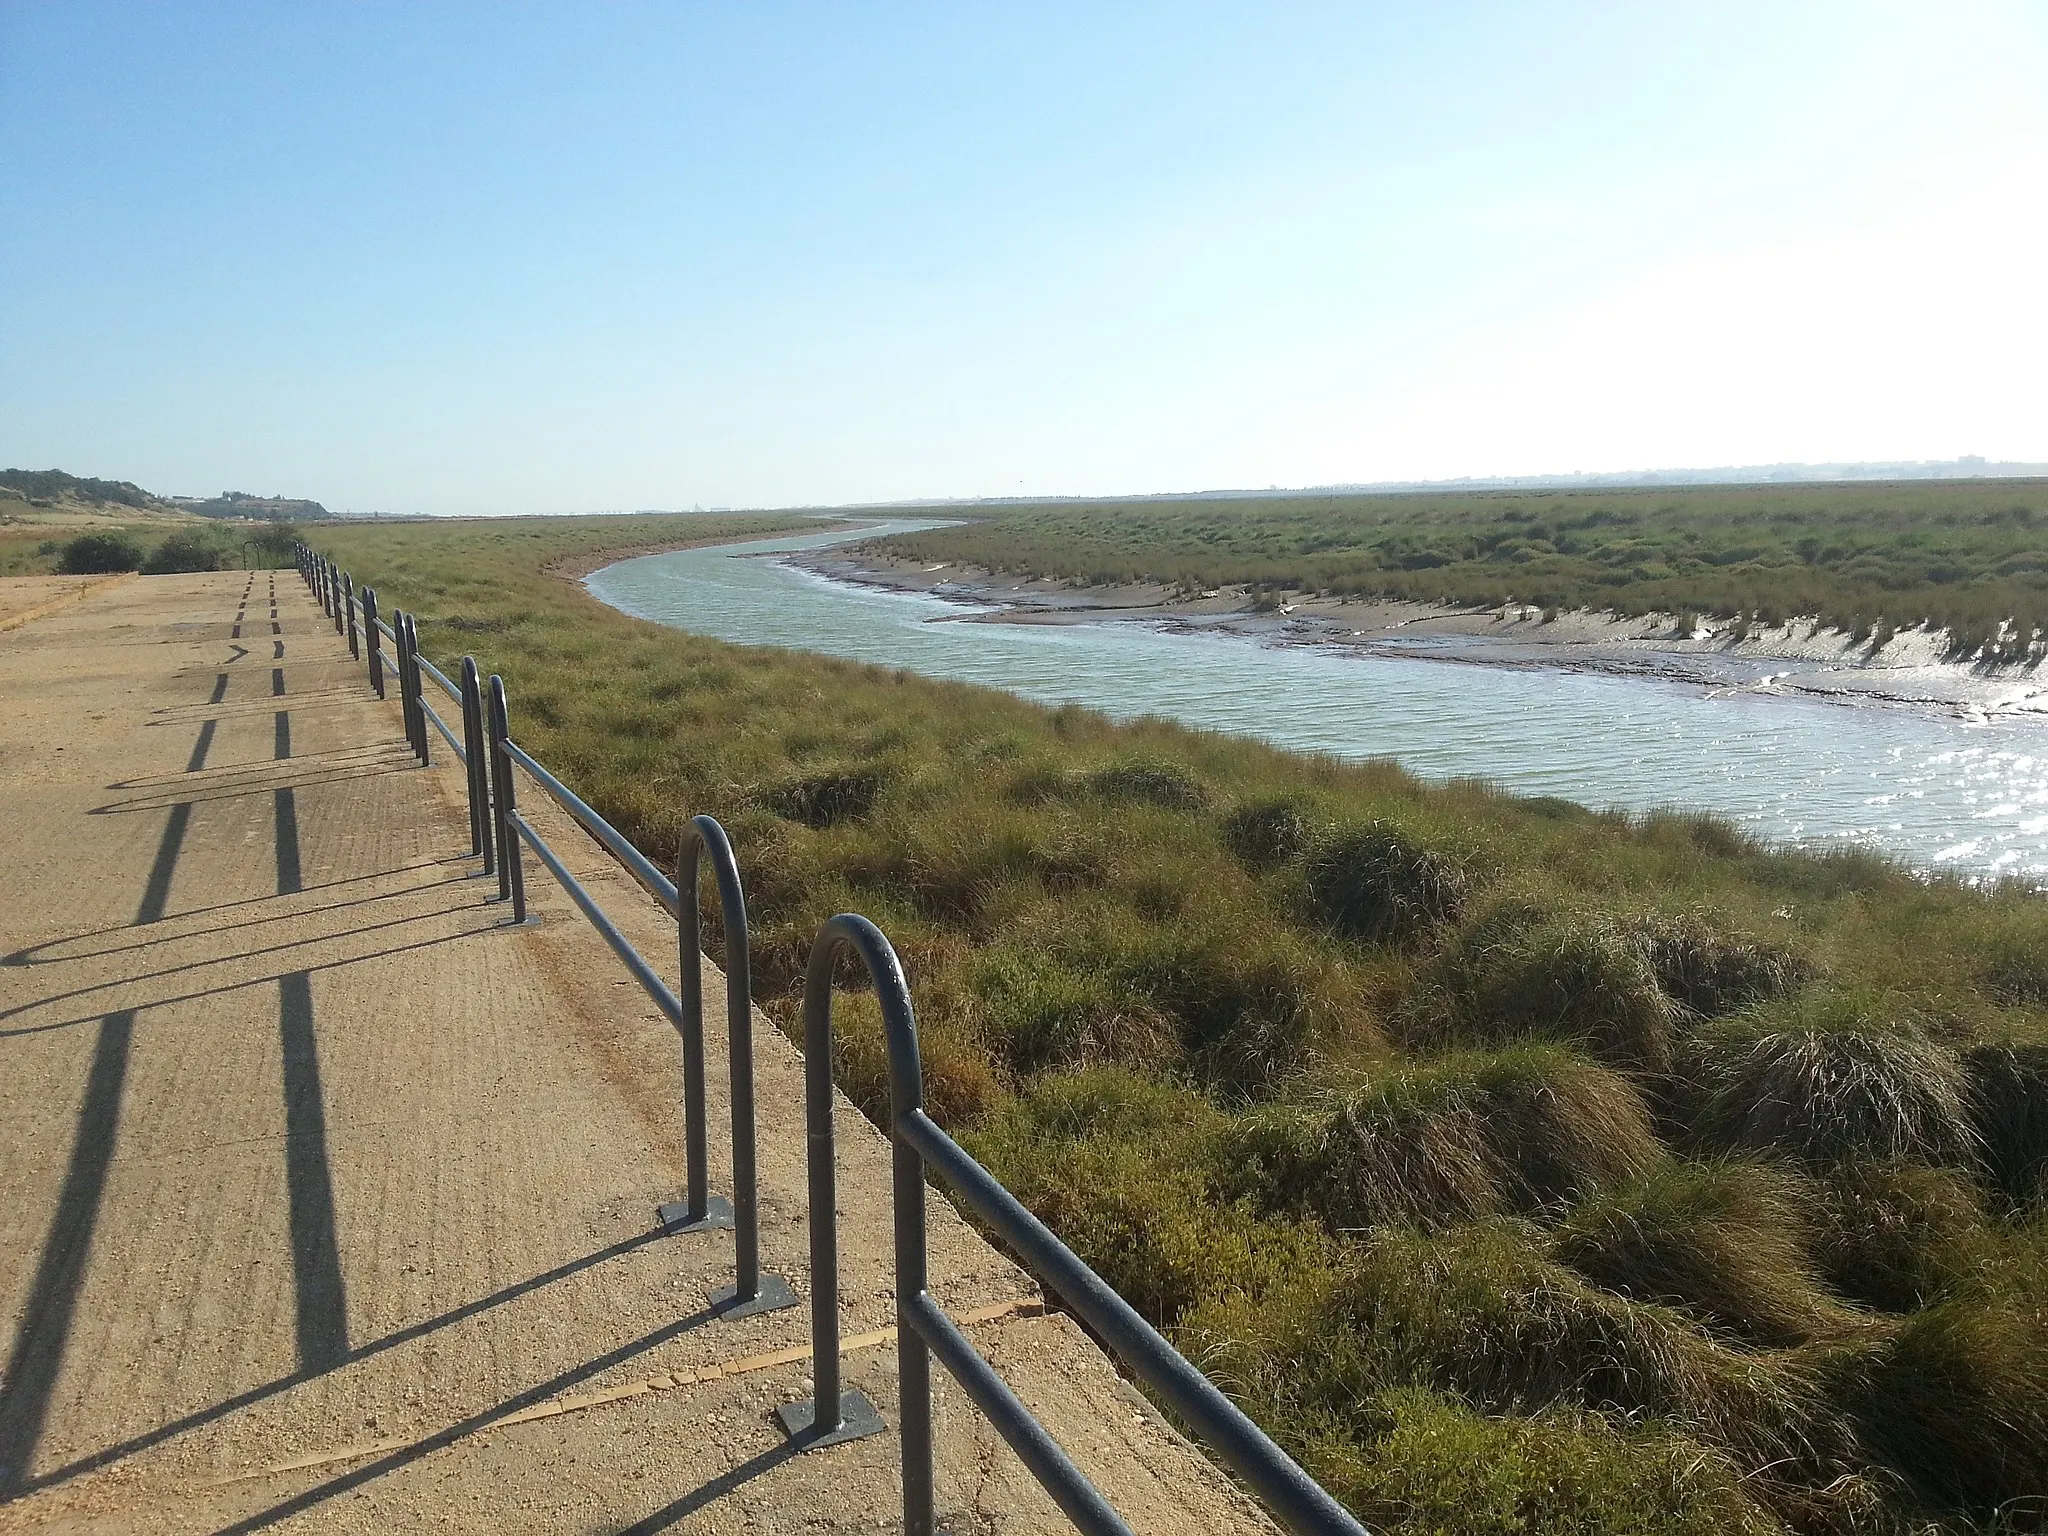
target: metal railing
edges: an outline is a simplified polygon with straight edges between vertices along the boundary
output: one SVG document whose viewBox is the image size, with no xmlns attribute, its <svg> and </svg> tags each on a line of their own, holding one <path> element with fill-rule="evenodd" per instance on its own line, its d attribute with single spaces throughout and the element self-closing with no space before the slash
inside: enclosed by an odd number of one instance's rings
<svg viewBox="0 0 2048 1536">
<path fill-rule="evenodd" d="M 473 656 L 463 657 L 460 684 L 446 676 L 419 648 L 416 616 L 399 609 L 381 619 L 374 589 L 363 587 L 359 603 L 373 678 L 381 697 L 387 673 L 397 679 L 407 745 L 422 765 L 430 764 L 429 729 L 440 735 L 465 769 L 472 854 L 482 857 L 484 873 L 498 875 L 499 898 L 510 905 L 514 925 L 528 920 L 522 847 L 529 848 L 563 887 L 683 1039 L 686 1188 L 683 1200 L 658 1207 L 657 1219 L 670 1234 L 736 1228 L 735 1284 L 712 1292 L 709 1303 L 724 1316 L 741 1316 L 795 1305 L 797 1298 L 785 1278 L 759 1269 L 752 1017 L 744 895 L 728 839 L 713 818 L 697 817 L 679 855 L 678 879 L 671 881 L 622 835 L 513 741 L 509 733 L 503 681 L 495 676 L 483 682 Z M 681 994 L 672 991 L 518 807 L 515 764 L 593 834 L 678 921 Z M 728 1010 L 734 1194 L 730 1200 L 709 1195 L 701 966 L 696 890 L 700 851 L 709 851 L 720 894 L 728 977 Z M 310 587 L 333 598 L 338 626 L 344 601 L 356 602 L 354 583 L 323 557 L 309 551 L 302 567 Z M 460 735 L 430 702 L 424 683 L 430 679 L 460 707 Z M 375 637 L 389 637 L 395 661 L 384 657 Z M 678 898 L 679 887 L 694 894 L 687 906 Z"/>
<path fill-rule="evenodd" d="M 841 913 L 820 927 L 810 951 L 803 1002 L 813 1398 L 778 1410 L 783 1427 L 801 1450 L 815 1450 L 882 1432 L 884 1420 L 864 1393 L 844 1387 L 841 1368 L 832 1031 L 833 978 L 840 953 L 851 950 L 876 988 L 888 1060 L 895 1302 L 904 1528 L 908 1536 L 929 1536 L 935 1529 L 930 1361 L 934 1353 L 1076 1527 L 1092 1536 L 1128 1536 L 1129 1528 L 928 1290 L 926 1175 L 932 1173 L 1293 1532 L 1363 1536 L 1365 1528 L 925 1112 L 916 1019 L 901 963 L 885 935 L 865 917 Z M 723 828 L 710 816 L 695 816 L 683 838 L 674 880 L 511 738 L 505 683 L 464 656 L 458 685 L 420 653 L 415 617 L 400 610 L 381 619 L 374 590 L 362 588 L 303 544 L 298 567 L 327 610 L 352 629 L 359 600 L 371 680 L 382 698 L 387 669 L 398 678 L 407 740 L 422 766 L 429 761 L 427 727 L 436 727 L 466 769 L 472 842 L 518 925 L 527 921 L 523 849 L 533 852 L 683 1038 L 685 1200 L 660 1207 L 656 1219 L 670 1233 L 735 1228 L 735 1284 L 711 1293 L 713 1310 L 729 1318 L 796 1305 L 787 1280 L 760 1270 L 748 926 L 738 865 Z M 515 768 L 539 786 L 677 920 L 680 993 L 671 989 L 519 808 Z M 709 1194 L 698 884 L 705 856 L 715 872 L 724 942 L 730 1083 L 733 1198 L 729 1203 Z M 462 707 L 460 738 L 426 701 L 422 679 L 430 677 Z M 397 663 L 383 656 L 379 635 L 391 639 Z"/>
</svg>

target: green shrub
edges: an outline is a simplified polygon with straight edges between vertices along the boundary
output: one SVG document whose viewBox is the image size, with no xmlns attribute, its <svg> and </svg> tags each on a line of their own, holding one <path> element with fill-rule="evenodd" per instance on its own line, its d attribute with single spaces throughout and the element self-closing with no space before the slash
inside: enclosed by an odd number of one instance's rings
<svg viewBox="0 0 2048 1536">
<path fill-rule="evenodd" d="M 1727 859 L 1753 856 L 1764 851 L 1764 844 L 1722 817 L 1708 813 L 1665 809 L 1647 812 L 1638 821 L 1644 835 L 1648 838 L 1717 858 Z"/>
<path fill-rule="evenodd" d="M 1243 1207 L 1216 1200 L 1208 1179 L 1209 1149 L 1223 1118 L 1200 1096 L 1110 1068 L 1038 1078 L 964 1139 L 966 1147 L 1155 1326 L 1170 1327 L 1193 1305 L 1227 1292 L 1256 1298 L 1295 1275 L 1325 1273 L 1334 1259 L 1331 1241 L 1311 1227 L 1258 1219 Z"/>
<path fill-rule="evenodd" d="M 1481 1117 L 1482 1097 L 1470 1084 L 1403 1074 L 1323 1106 L 1262 1108 L 1247 1118 L 1230 1147 L 1231 1187 L 1253 1194 L 1269 1209 L 1312 1214 L 1337 1231 L 1351 1231 L 1391 1221 L 1438 1228 L 1500 1211 L 1507 1204 L 1500 1169 Z"/>
<path fill-rule="evenodd" d="M 1653 1430 L 1624 1430 L 1609 1416 L 1556 1409 L 1527 1417 L 1490 1417 L 1421 1388 L 1397 1388 L 1375 1394 L 1362 1405 L 1358 1426 L 1308 1425 L 1300 1452 L 1309 1470 L 1372 1529 L 1407 1536 L 1544 1536 L 1566 1531 L 1583 1536 L 1773 1536 L 1784 1527 L 1749 1497 L 1726 1458 L 1694 1441 Z"/>
<path fill-rule="evenodd" d="M 1239 806 L 1226 817 L 1221 831 L 1225 845 L 1240 861 L 1257 870 L 1296 858 L 1306 851 L 1313 838 L 1313 821 L 1300 801 L 1285 798 L 1250 802 Z"/>
<path fill-rule="evenodd" d="M 1824 1170 L 1818 1183 L 1811 1251 L 1830 1285 L 1843 1296 L 1884 1310 L 1908 1312 L 1935 1302 L 1980 1271 L 1989 1256 L 1990 1238 L 1977 1197 L 1967 1180 L 1954 1171 L 1913 1163 L 1856 1161 Z"/>
<path fill-rule="evenodd" d="M 1827 1403 L 1824 1373 L 1796 1355 L 1755 1355 L 1717 1342 L 1678 1309 L 1635 1302 L 1602 1290 L 1540 1253 L 1537 1235 L 1515 1224 L 1483 1222 L 1432 1237 L 1383 1227 L 1357 1245 L 1341 1273 L 1303 1277 L 1296 1286 L 1251 1299 L 1225 1293 L 1200 1303 L 1183 1323 L 1186 1345 L 1233 1388 L 1253 1399 L 1295 1404 L 1296 1411 L 1348 1414 L 1374 1393 L 1401 1386 L 1449 1394 L 1488 1414 L 1530 1414 L 1558 1408 L 1655 1418 L 1721 1449 L 1746 1470 L 1768 1468 L 1788 1482 L 1794 1466 L 1832 1474 L 1851 1450 L 1846 1427 Z"/>
<path fill-rule="evenodd" d="M 1515 800 L 1516 806 L 1532 815 L 1551 821 L 1583 822 L 1591 819 L 1593 813 L 1584 805 L 1558 797 L 1545 795 L 1520 797 Z"/>
<path fill-rule="evenodd" d="M 2048 1511 L 2048 1382 L 2048 1310 L 1992 1301 L 1956 1300 L 1914 1314 L 1870 1371 L 1860 1407 L 1864 1436 L 1931 1506 L 1979 1520 L 2006 1519 L 2013 1529 L 2040 1529 Z"/>
<path fill-rule="evenodd" d="M 2012 923 L 1993 929 L 1978 962 L 1978 974 L 1986 992 L 2000 1003 L 2023 1007 L 2048 1006 L 2048 924 L 2037 921 L 2028 924 Z"/>
<path fill-rule="evenodd" d="M 867 883 L 907 890 L 920 909 L 942 920 L 965 924 L 979 933 L 988 931 L 1011 898 L 1043 892 L 1069 893 L 1106 883 L 1114 868 L 1111 850 L 1084 825 L 1071 819 L 1002 805 L 971 804 L 935 807 L 879 827 L 873 857 L 856 863 Z"/>
<path fill-rule="evenodd" d="M 786 780 L 766 791 L 765 802 L 783 816 L 810 827 L 823 828 L 866 816 L 885 786 L 885 776 L 872 771 L 841 771 L 807 775 Z"/>
<path fill-rule="evenodd" d="M 1260 1091 L 1306 1064 L 1320 1050 L 1346 1041 L 1353 1047 L 1378 1045 L 1379 1035 L 1355 978 L 1340 962 L 1282 923 L 1240 910 L 1224 910 L 1169 924 L 1126 925 L 1115 941 L 1107 970 L 1129 994 L 1147 1000 L 1176 1023 L 1184 1056 L 1206 1080 L 1240 1094 Z"/>
<path fill-rule="evenodd" d="M 164 539 L 143 563 L 142 570 L 149 574 L 163 574 L 213 571 L 222 568 L 224 558 L 222 550 L 210 533 L 198 530 L 182 530 L 173 533 Z"/>
<path fill-rule="evenodd" d="M 1641 1183 L 1583 1204 L 1557 1231 L 1554 1251 L 1558 1259 L 1602 1286 L 1639 1301 L 1685 1306 L 1714 1328 L 1754 1345 L 1787 1345 L 1802 1342 L 1842 1322 L 1838 1311 L 1826 1298 L 1804 1249 L 1805 1205 L 1798 1185 L 1783 1172 L 1753 1162 L 1675 1164 Z"/>
<path fill-rule="evenodd" d="M 141 565 L 142 551 L 134 539 L 123 533 L 88 533 L 77 536 L 66 543 L 58 560 L 58 571 L 63 574 L 104 574 L 136 571 Z"/>
<path fill-rule="evenodd" d="M 1696 1071 L 1702 1094 L 1698 1123 L 1703 1134 L 1723 1145 L 1783 1150 L 1820 1164 L 1853 1157 L 1939 1161 L 1960 1158 L 1973 1146 L 1959 1063 L 1952 1051 L 1923 1037 L 1910 1023 L 1880 1020 L 1881 1003 L 1866 1005 L 1840 993 L 1758 1008 L 1702 1037 Z"/>
<path fill-rule="evenodd" d="M 1211 798 L 1206 787 L 1188 768 L 1169 760 L 1152 757 L 1134 757 L 1113 763 L 1086 774 L 1087 787 L 1095 794 L 1113 803 L 1142 803 L 1173 810 L 1198 811 L 1206 808 Z"/>
<path fill-rule="evenodd" d="M 284 568 L 291 566 L 294 560 L 294 548 L 298 538 L 298 531 L 288 523 L 271 523 L 260 526 L 247 536 L 246 543 L 252 555 L 261 566 Z"/>
<path fill-rule="evenodd" d="M 1538 898 L 1518 893 L 1492 903 L 1463 927 L 1431 968 L 1431 977 L 1447 1004 L 1454 1036 L 1493 1041 L 1526 1037 L 1558 1039 L 1583 1044 L 1610 1065 L 1662 1075 L 1673 1063 L 1676 1015 L 1637 936 L 1604 916 L 1590 913 L 1544 918 Z"/>
<path fill-rule="evenodd" d="M 982 1118 L 1000 1100 L 1000 1086 L 988 1054 L 974 1034 L 929 1011 L 919 1018 L 919 1043 L 923 1069 L 924 1107 L 934 1120 L 947 1128 L 972 1124 Z M 887 1126 L 890 1112 L 890 1075 L 880 1011 L 871 992 L 840 994 L 834 1007 L 833 1072 L 835 1082 L 870 1119 Z"/>
<path fill-rule="evenodd" d="M 1470 881 L 1461 861 L 1444 851 L 1426 846 L 1388 822 L 1373 821 L 1342 828 L 1320 840 L 1305 859 L 1304 892 L 1312 915 L 1343 935 L 1373 941 L 1397 940 L 1428 926 L 1456 920 L 1466 903 Z"/>
<path fill-rule="evenodd" d="M 1994 1189 L 2016 1206 L 2037 1206 L 2048 1200 L 2048 1044 L 1989 1044 L 1970 1048 L 1962 1058 L 1968 1084 L 1971 1124 L 1981 1146 L 1985 1169 Z"/>
<path fill-rule="evenodd" d="M 986 1010 L 990 1025 L 1010 1065 L 1025 1073 L 1117 1063 L 1161 1067 L 1175 1056 L 1178 1044 L 1174 1022 L 1153 1002 L 1121 986 L 1103 972 L 1074 964 L 1026 943 L 989 950 L 975 960 L 970 983 Z"/>
<path fill-rule="evenodd" d="M 1340 1232 L 1396 1222 L 1434 1229 L 1511 1209 L 1534 1211 L 1640 1177 L 1664 1156 L 1641 1099 L 1627 1081 L 1557 1047 L 1533 1046 L 1493 1054 L 1465 1053 L 1396 1069 L 1358 1087 L 1326 1093 L 1310 1104 L 1266 1106 L 1247 1115 L 1227 1138 L 1226 1184 L 1276 1211 L 1314 1216 Z"/>
<path fill-rule="evenodd" d="M 1658 983 L 1669 996 L 1698 1015 L 1716 1016 L 1789 994 L 1810 981 L 1817 971 L 1810 957 L 1790 945 L 1731 930 L 1703 911 L 1654 915 L 1636 925 Z"/>
</svg>

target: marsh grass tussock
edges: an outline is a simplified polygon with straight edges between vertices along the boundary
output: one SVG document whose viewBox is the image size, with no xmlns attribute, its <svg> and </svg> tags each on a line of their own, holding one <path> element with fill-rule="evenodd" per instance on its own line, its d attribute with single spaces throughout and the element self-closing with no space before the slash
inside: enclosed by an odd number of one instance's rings
<svg viewBox="0 0 2048 1536">
<path fill-rule="evenodd" d="M 2005 1201 L 2019 1210 L 2048 1208 L 2048 1043 L 1981 1043 L 1965 1051 L 1963 1058 L 1971 1123 L 1989 1180 Z"/>
<path fill-rule="evenodd" d="M 1567 912 L 1551 916 L 1529 901 L 1509 898 L 1482 911 L 1447 944 L 1432 969 L 1442 999 L 1446 1031 L 1454 1037 L 1493 1041 L 1539 1037 L 1581 1044 L 1611 1066 L 1658 1076 L 1668 1074 L 1673 1064 L 1679 1008 L 1661 987 L 1645 943 L 1631 929 L 1601 913 Z"/>
<path fill-rule="evenodd" d="M 1760 1346 L 1790 1346 L 1854 1325 L 1855 1319 L 1827 1294 L 1809 1254 L 1810 1196 L 1796 1174 L 1759 1162 L 1673 1162 L 1635 1184 L 1581 1203 L 1555 1233 L 1553 1251 L 1560 1261 L 1605 1288 L 1632 1299 L 1680 1306 L 1734 1340 Z"/>
<path fill-rule="evenodd" d="M 1897 1018 L 1888 999 L 1827 994 L 1759 1008 L 1701 1033 L 1694 1065 L 1701 1094 L 1698 1123 L 1703 1136 L 1729 1146 L 1785 1151 L 1818 1165 L 1861 1157 L 1957 1162 L 1976 1148 L 1960 1062 L 1951 1048 L 1927 1037 L 1909 1018 Z"/>
<path fill-rule="evenodd" d="M 1829 1286 L 1841 1297 L 1874 1308 L 1906 1314 L 1956 1293 L 1996 1264 L 1998 1251 L 1977 1187 L 1962 1172 L 1915 1163 L 1857 1159 L 1823 1170 L 1814 1187 L 1810 1249 Z"/>
<path fill-rule="evenodd" d="M 2048 902 L 1914 874 L 1865 850 L 1773 851 L 1713 817 L 1592 811 L 1472 782 L 1428 786 L 1393 764 L 1305 757 L 1153 720 L 1130 723 L 852 663 L 717 643 L 623 618 L 541 569 L 603 550 L 772 528 L 774 519 L 633 519 L 322 527 L 321 546 L 419 620 L 428 654 L 505 676 L 517 736 L 658 862 L 672 861 L 689 815 L 711 812 L 733 836 L 749 898 L 756 999 L 791 1032 L 812 934 L 835 911 L 861 910 L 889 932 L 912 978 L 931 1108 L 1009 1187 L 1377 1527 L 1403 1536 L 1734 1531 L 1961 1536 L 2039 1528 L 2048 1446 L 2038 1384 L 2048 1378 L 2048 1057 Z M 851 962 L 837 976 L 835 1078 L 878 1119 L 888 1093 L 877 1013 Z M 715 947 L 720 913 L 708 889 L 699 910 Z"/>
<path fill-rule="evenodd" d="M 1305 1102 L 1272 1104 L 1240 1117 L 1223 1151 L 1229 1185 L 1272 1210 L 1314 1216 L 1338 1232 L 1394 1223 L 1436 1229 L 1511 1211 L 1532 1212 L 1587 1197 L 1645 1174 L 1664 1159 L 1646 1108 L 1630 1082 L 1562 1048 L 1529 1045 L 1496 1053 L 1460 1052 L 1441 1059 L 1403 1062 L 1360 1084 L 1323 1089 Z"/>
<path fill-rule="evenodd" d="M 1376 820 L 1338 827 L 1319 839 L 1307 852 L 1302 869 L 1303 892 L 1310 914 L 1344 936 L 1371 941 L 1397 940 L 1456 919 L 1466 903 L 1471 883 L 1465 860 L 1447 848 L 1432 846 L 1393 822 Z"/>
</svg>

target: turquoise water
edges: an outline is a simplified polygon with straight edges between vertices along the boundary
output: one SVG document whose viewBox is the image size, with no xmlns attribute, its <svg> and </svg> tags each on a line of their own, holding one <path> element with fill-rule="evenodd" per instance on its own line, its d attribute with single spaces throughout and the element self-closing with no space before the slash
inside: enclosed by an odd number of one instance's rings
<svg viewBox="0 0 2048 1536">
<path fill-rule="evenodd" d="M 803 649 L 1006 689 L 1042 703 L 1079 703 L 1122 719 L 1151 714 L 1345 758 L 1390 757 L 1423 777 L 1486 776 L 1522 793 L 1561 796 L 1597 807 L 1709 809 L 1775 841 L 1863 840 L 1923 867 L 2048 878 L 2048 721 L 2009 718 L 1975 722 L 1915 710 L 1719 692 L 1656 680 L 1414 659 L 1348 656 L 1325 648 L 1266 646 L 1235 637 L 1173 633 L 1129 622 L 1047 626 L 953 623 L 967 609 L 939 598 L 849 586 L 783 564 L 772 555 L 932 524 L 900 519 L 867 530 L 681 551 L 620 562 L 588 577 L 591 593 L 626 613 L 728 641 Z"/>
</svg>

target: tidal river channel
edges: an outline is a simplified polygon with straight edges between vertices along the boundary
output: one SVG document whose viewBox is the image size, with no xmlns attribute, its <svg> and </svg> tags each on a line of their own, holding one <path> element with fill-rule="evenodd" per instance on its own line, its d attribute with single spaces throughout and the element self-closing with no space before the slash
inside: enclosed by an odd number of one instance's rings
<svg viewBox="0 0 2048 1536">
<path fill-rule="evenodd" d="M 1915 709 L 1721 691 L 1644 678 L 1401 658 L 1357 657 L 1314 646 L 1269 646 L 1234 637 L 1179 633 L 1118 621 L 1049 626 L 962 622 L 959 602 L 839 583 L 784 564 L 775 555 L 933 524 L 901 519 L 858 530 L 695 549 L 622 561 L 587 577 L 590 592 L 623 612 L 722 640 L 812 651 L 1000 688 L 1046 704 L 1074 702 L 1125 719 L 1149 714 L 1344 758 L 1390 757 L 1424 778 L 1486 777 L 1522 794 L 1560 796 L 1596 807 L 1709 809 L 1779 842 L 1861 839 L 1923 868 L 2048 879 L 2048 720 L 1997 718 L 1978 722 Z"/>
</svg>

